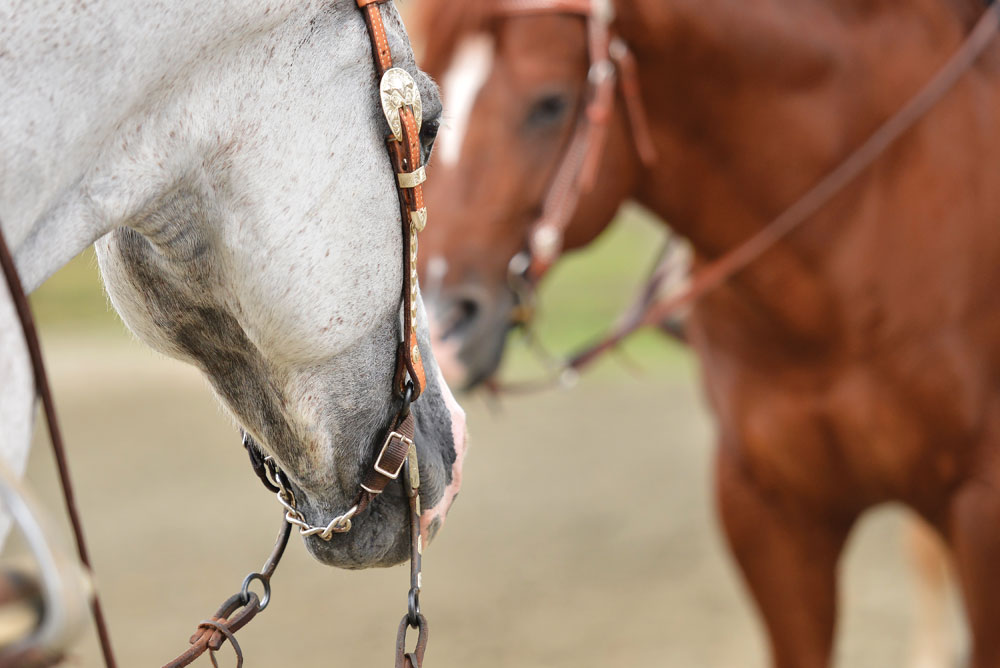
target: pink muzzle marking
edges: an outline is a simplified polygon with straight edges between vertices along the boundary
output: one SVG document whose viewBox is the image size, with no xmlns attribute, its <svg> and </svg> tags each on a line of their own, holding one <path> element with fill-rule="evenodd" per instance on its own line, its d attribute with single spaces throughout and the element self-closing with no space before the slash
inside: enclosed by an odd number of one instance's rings
<svg viewBox="0 0 1000 668">
<path fill-rule="evenodd" d="M 447 513 L 459 492 L 462 480 L 462 469 L 467 448 L 467 430 L 465 413 L 456 401 L 444 379 L 439 368 L 437 372 L 439 385 L 446 405 L 451 415 L 452 433 L 456 456 L 452 468 L 452 479 L 437 504 L 432 507 L 424 509 L 421 515 L 421 533 L 425 544 L 430 543 L 429 527 L 438 520 L 438 531 L 444 523 Z"/>
</svg>

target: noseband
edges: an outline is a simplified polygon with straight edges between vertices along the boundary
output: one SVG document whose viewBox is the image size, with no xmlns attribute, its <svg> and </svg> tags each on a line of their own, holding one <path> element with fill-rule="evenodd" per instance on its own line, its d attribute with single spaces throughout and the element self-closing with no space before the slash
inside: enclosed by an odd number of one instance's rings
<svg viewBox="0 0 1000 668">
<path fill-rule="evenodd" d="M 393 392 L 400 405 L 371 467 L 363 474 L 352 506 L 320 527 L 309 524 L 299 509 L 288 477 L 273 458 L 262 453 L 249 433 L 243 439 L 255 471 L 269 491 L 275 492 L 283 510 L 282 524 L 274 549 L 261 570 L 247 576 L 240 591 L 229 598 L 212 617 L 201 622 L 187 650 L 163 668 L 179 668 L 190 664 L 206 651 L 215 652 L 228 640 L 237 654 L 237 666 L 243 665 L 243 656 L 234 634 L 270 603 L 270 579 L 285 549 L 292 525 L 298 528 L 301 535 L 330 541 L 334 534 L 349 532 L 353 521 L 393 481 L 401 477 L 409 505 L 411 561 L 408 609 L 399 626 L 396 647 L 396 668 L 412 668 L 421 666 L 427 641 L 427 623 L 419 608 L 421 556 L 419 472 L 411 403 L 419 398 L 427 383 L 417 338 L 417 237 L 428 221 L 421 187 L 426 178 L 421 149 L 422 100 L 416 82 L 406 70 L 394 66 L 380 6 L 391 0 L 355 0 L 366 22 L 378 78 L 381 106 L 392 134 L 385 140 L 395 179 L 402 225 L 403 266 L 401 335 L 396 353 Z M 73 492 L 64 448 L 31 311 L 12 256 L 0 228 L 0 262 L 19 318 L 31 360 L 36 395 L 42 402 L 81 563 L 92 571 Z M 0 654 L 0 667 L 34 665 L 49 660 L 62 648 L 30 647 L 11 656 Z M 91 603 L 106 667 L 116 665 L 96 590 L 91 594 Z M 406 652 L 406 637 L 409 627 L 420 631 L 414 652 Z M 256 580 L 264 589 L 263 599 L 249 589 Z"/>
</svg>

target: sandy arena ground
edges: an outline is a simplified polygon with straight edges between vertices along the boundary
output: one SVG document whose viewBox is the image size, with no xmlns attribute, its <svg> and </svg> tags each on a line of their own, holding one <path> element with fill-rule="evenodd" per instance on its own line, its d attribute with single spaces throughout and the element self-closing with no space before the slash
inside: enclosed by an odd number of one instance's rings
<svg viewBox="0 0 1000 668">
<path fill-rule="evenodd" d="M 463 491 L 442 534 L 426 553 L 423 605 L 431 625 L 428 667 L 559 666 L 645 666 L 745 668 L 764 666 L 764 647 L 754 615 L 728 558 L 713 516 L 710 489 L 711 428 L 692 370 L 639 380 L 606 369 L 571 391 L 508 400 L 495 412 L 480 398 L 464 398 L 473 434 Z M 194 370 L 157 356 L 135 343 L 70 344 L 56 339 L 46 346 L 105 604 L 122 666 L 156 666 L 183 650 L 195 623 L 209 614 L 268 553 L 279 518 L 278 506 L 252 474 L 235 430 Z M 396 625 L 405 609 L 407 568 L 345 573 L 315 564 L 295 537 L 275 578 L 272 606 L 240 634 L 248 666 L 390 666 Z M 901 512 L 887 508 L 868 516 L 853 539 L 845 566 L 844 612 L 837 666 L 855 668 L 903 666 L 910 640 L 913 599 L 900 543 Z M 55 515 L 61 510 L 46 442 L 34 451 L 29 476 Z M 98 666 L 96 644 L 88 635 L 71 665 Z M 231 655 L 222 654 L 221 666 L 234 666 Z M 564 460 L 569 447 L 580 455 Z"/>
</svg>

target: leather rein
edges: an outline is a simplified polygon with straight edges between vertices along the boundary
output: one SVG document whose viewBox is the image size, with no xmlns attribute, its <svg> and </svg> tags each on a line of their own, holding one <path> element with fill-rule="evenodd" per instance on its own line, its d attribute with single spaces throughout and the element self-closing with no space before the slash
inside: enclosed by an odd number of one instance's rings
<svg viewBox="0 0 1000 668">
<path fill-rule="evenodd" d="M 265 455 L 249 433 L 244 432 L 243 441 L 254 469 L 266 487 L 277 495 L 283 514 L 276 543 L 262 569 L 246 576 L 239 592 L 228 598 L 211 617 L 200 622 L 187 650 L 163 667 L 176 668 L 189 665 L 207 651 L 214 654 L 228 640 L 236 654 L 238 668 L 243 665 L 243 654 L 234 634 L 268 606 L 271 597 L 270 580 L 283 554 L 293 526 L 304 536 L 329 541 L 334 534 L 351 531 L 352 522 L 390 483 L 400 478 L 408 499 L 411 549 L 408 610 L 398 627 L 395 668 L 420 668 L 428 639 L 427 623 L 419 608 L 422 543 L 420 532 L 420 480 L 411 403 L 418 399 L 427 383 L 417 339 L 417 237 L 428 221 L 421 185 L 426 179 L 421 150 L 422 103 L 416 82 L 406 70 L 394 66 L 380 6 L 391 0 L 355 0 L 365 19 L 377 73 L 381 105 L 392 134 L 385 139 L 399 198 L 403 245 L 402 328 L 393 383 L 394 394 L 401 405 L 372 464 L 363 475 L 352 506 L 320 527 L 310 525 L 297 507 L 290 479 L 271 456 Z M 29 352 L 36 396 L 42 403 L 79 557 L 88 572 L 93 572 L 70 477 L 64 443 L 31 309 L 10 252 L 0 227 L 0 261 Z M 91 606 L 106 668 L 116 666 L 107 626 L 96 590 L 91 593 Z M 13 657 L 0 656 L 0 666 L 47 665 L 61 657 L 51 648 L 32 648 Z M 406 652 L 407 630 L 416 628 L 419 637 L 413 652 Z M 255 581 L 263 587 L 263 597 L 250 589 Z"/>
<path fill-rule="evenodd" d="M 976 62 L 1000 30 L 1000 9 L 994 0 L 988 0 L 987 7 L 960 47 L 921 89 L 818 182 L 756 233 L 726 253 L 704 264 L 681 289 L 657 298 L 657 289 L 671 269 L 666 263 L 671 257 L 669 242 L 658 265 L 616 325 L 592 343 L 554 365 L 555 372 L 539 381 L 509 384 L 493 381 L 489 383 L 490 390 L 506 392 L 532 391 L 572 383 L 581 371 L 643 327 L 658 327 L 683 341 L 683 333 L 676 331 L 670 319 L 690 308 L 701 298 L 747 267 L 817 213 L 836 195 L 861 175 L 893 144 L 934 108 Z M 508 273 L 512 289 L 521 304 L 529 304 L 527 316 L 515 309 L 511 324 L 524 325 L 530 323 L 534 286 L 558 255 L 564 231 L 575 213 L 579 194 L 588 182 L 579 176 L 573 189 L 578 197 L 565 199 L 571 206 L 552 219 L 558 222 L 553 233 L 545 232 L 546 214 L 536 223 L 529 234 L 528 250 L 513 257 Z M 521 12 L 542 13 L 564 13 L 567 5 L 588 5 L 589 0 L 501 0 L 501 4 L 522 7 Z M 636 118 L 645 119 L 644 112 L 633 112 L 629 111 L 634 136 L 641 158 L 645 122 L 636 123 Z M 546 198 L 545 211 L 559 189 L 561 166 Z M 638 83 L 633 73 L 621 77 L 628 101 L 629 80 Z M 547 234 L 558 240 L 554 253 L 546 252 Z M 602 149 L 591 146 L 587 153 L 599 156 Z M 569 162 L 573 148 L 571 143 L 562 165 Z M 591 18 L 587 20 L 591 26 L 602 23 Z M 639 100 L 638 89 L 631 99 Z"/>
</svg>

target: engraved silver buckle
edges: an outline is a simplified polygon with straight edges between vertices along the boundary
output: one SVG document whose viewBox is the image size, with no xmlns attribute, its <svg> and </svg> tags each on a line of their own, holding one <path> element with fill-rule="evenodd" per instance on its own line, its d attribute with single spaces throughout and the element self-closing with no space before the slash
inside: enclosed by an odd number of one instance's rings
<svg viewBox="0 0 1000 668">
<path fill-rule="evenodd" d="M 407 71 L 401 68 L 396 67 L 388 69 L 383 75 L 380 84 L 380 94 L 383 111 L 392 132 L 396 141 L 402 142 L 402 131 L 400 115 L 400 110 L 408 106 L 412 108 L 418 132 L 422 125 L 422 102 L 420 92 L 414 79 Z"/>
<path fill-rule="evenodd" d="M 397 178 L 400 188 L 414 188 L 422 184 L 426 181 L 426 171 L 424 166 L 420 166 L 419 168 L 411 172 L 397 173 Z"/>
</svg>

